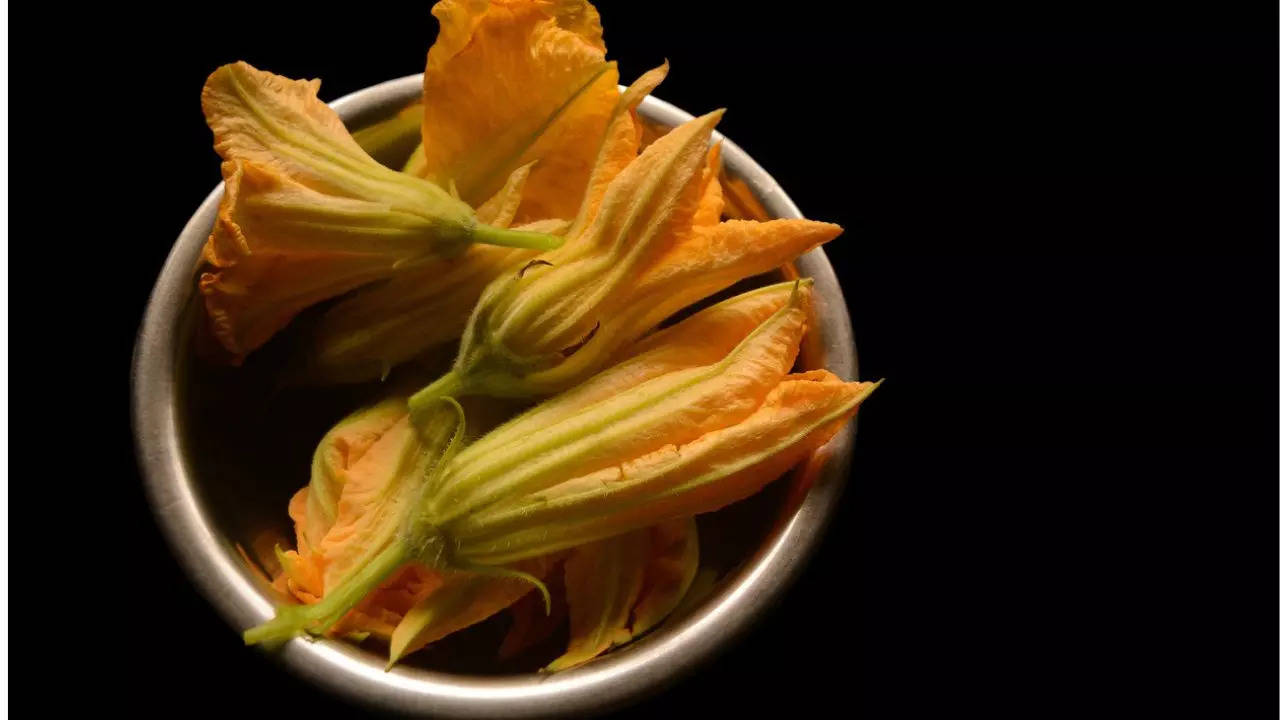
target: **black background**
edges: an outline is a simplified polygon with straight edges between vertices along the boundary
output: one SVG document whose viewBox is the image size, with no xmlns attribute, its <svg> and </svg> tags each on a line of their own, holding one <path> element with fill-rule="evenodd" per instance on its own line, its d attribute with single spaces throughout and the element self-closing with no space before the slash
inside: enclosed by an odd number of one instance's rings
<svg viewBox="0 0 1280 720">
<path fill-rule="evenodd" d="M 668 57 L 672 73 L 656 94 L 692 112 L 728 107 L 721 129 L 771 171 L 808 216 L 841 223 L 847 232 L 828 247 L 850 304 L 864 378 L 888 378 L 861 416 L 852 480 L 835 527 L 807 572 L 769 619 L 718 661 L 629 714 L 673 713 L 696 701 L 727 714 L 778 708 L 797 715 L 1046 717 L 1061 714 L 1274 717 L 1276 696 L 1277 60 L 1275 7 L 1249 18 L 1120 5 L 1030 13 L 995 7 L 852 9 L 810 4 L 697 3 L 699 8 L 602 0 L 606 40 L 626 82 Z M 185 580 L 150 518 L 133 461 L 126 380 L 133 339 L 147 295 L 174 237 L 219 177 L 197 98 L 206 75 L 237 58 L 290 77 L 321 77 L 323 100 L 420 70 L 436 28 L 426 3 L 301 12 L 297 6 L 213 7 L 191 17 L 116 7 L 12 23 L 11 314 L 11 689 L 23 696 L 27 676 L 76 677 L 75 690 L 41 702 L 155 711 L 177 708 L 256 717 L 280 712 L 360 714 L 294 680 L 241 642 Z"/>
</svg>

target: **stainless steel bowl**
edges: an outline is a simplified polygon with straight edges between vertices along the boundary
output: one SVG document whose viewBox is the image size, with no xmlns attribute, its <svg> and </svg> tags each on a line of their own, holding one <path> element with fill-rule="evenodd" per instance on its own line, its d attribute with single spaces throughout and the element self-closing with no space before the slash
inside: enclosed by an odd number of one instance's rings
<svg viewBox="0 0 1280 720">
<path fill-rule="evenodd" d="M 828 460 L 807 478 L 814 484 L 803 495 L 798 472 L 756 503 L 767 511 L 756 515 L 760 531 L 743 542 L 732 568 L 699 605 L 630 645 L 573 670 L 557 674 L 478 675 L 405 665 L 383 671 L 384 656 L 339 641 L 294 639 L 277 652 L 280 661 L 298 675 L 354 701 L 382 710 L 456 717 L 519 717 L 602 711 L 641 698 L 704 663 L 750 626 L 785 591 L 816 547 L 845 485 L 853 446 L 852 423 L 823 449 Z M 244 482 L 258 471 L 243 458 L 231 457 L 204 442 L 205 400 L 191 400 L 192 393 L 218 383 L 192 370 L 192 318 L 198 310 L 192 277 L 222 194 L 221 185 L 208 195 L 176 240 L 152 292 L 136 342 L 132 378 L 133 419 L 136 446 L 152 511 L 192 580 L 237 633 L 273 616 L 272 595 L 235 546 L 250 547 L 259 524 L 272 523 L 283 531 L 288 527 L 283 501 L 261 508 L 262 498 L 252 495 L 261 484 L 283 497 L 306 482 L 306 466 L 282 480 Z M 819 248 L 796 261 L 798 273 L 816 280 L 818 322 L 801 362 L 822 364 L 846 380 L 857 378 L 854 340 L 845 301 L 827 256 Z M 386 82 L 343 97 L 331 104 L 349 126 L 358 127 L 405 106 L 420 94 L 421 74 Z M 736 145 L 716 133 L 727 173 L 744 179 L 771 215 L 799 219 L 801 212 L 772 177 Z M 640 113 L 654 123 L 673 127 L 693 116 L 652 96 L 640 106 Z"/>
</svg>

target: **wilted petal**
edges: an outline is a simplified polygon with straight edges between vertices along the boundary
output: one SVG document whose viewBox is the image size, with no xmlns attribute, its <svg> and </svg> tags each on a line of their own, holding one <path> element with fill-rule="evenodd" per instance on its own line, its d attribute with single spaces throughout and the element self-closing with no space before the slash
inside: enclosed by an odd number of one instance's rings
<svg viewBox="0 0 1280 720">
<path fill-rule="evenodd" d="M 299 493 L 305 497 L 305 522 L 294 521 L 301 535 L 312 548 L 320 543 L 337 518 L 339 499 L 349 480 L 352 468 L 361 468 L 361 460 L 396 424 L 407 416 L 407 406 L 404 397 L 391 397 L 353 413 L 334 426 L 322 439 L 313 455 L 310 484 Z"/>
<path fill-rule="evenodd" d="M 443 0 L 431 10 L 440 22 L 440 34 L 429 52 L 424 81 L 425 112 L 422 129 L 425 176 L 444 186 L 454 183 L 463 199 L 476 204 L 493 195 L 514 169 L 536 160 L 518 221 L 552 217 L 569 218 L 577 211 L 602 135 L 618 96 L 616 66 L 606 61 L 598 15 L 589 2 L 516 0 L 505 1 Z"/>
<path fill-rule="evenodd" d="M 627 642 L 632 637 L 629 629 L 631 613 L 642 587 L 646 562 L 650 551 L 650 538 L 647 531 L 638 531 L 578 547 L 569 553 L 564 564 L 565 587 L 569 613 L 570 636 L 567 651 L 546 668 L 552 671 L 564 670 L 590 660 L 615 645 Z"/>
<path fill-rule="evenodd" d="M 692 584 L 698 570 L 699 550 L 696 520 L 691 517 L 664 522 L 645 530 L 650 535 L 650 553 L 646 564 L 644 585 L 633 612 L 632 635 L 638 637 L 659 624 L 679 605 Z"/>
<path fill-rule="evenodd" d="M 660 66 L 647 71 L 629 86 L 618 101 L 597 155 L 571 235 L 587 225 L 594 219 L 608 187 L 621 171 L 636 158 L 640 150 L 640 121 L 635 109 L 668 76 L 669 64 L 665 62 Z"/>
<path fill-rule="evenodd" d="M 761 222 L 733 220 L 713 225 L 693 228 L 689 238 L 672 249 L 634 282 L 632 304 L 628 307 L 630 317 L 617 320 L 621 324 L 651 327 L 678 310 L 702 298 L 726 288 L 747 277 L 768 271 L 838 236 L 842 231 L 839 225 L 800 219 L 783 219 Z"/>
</svg>

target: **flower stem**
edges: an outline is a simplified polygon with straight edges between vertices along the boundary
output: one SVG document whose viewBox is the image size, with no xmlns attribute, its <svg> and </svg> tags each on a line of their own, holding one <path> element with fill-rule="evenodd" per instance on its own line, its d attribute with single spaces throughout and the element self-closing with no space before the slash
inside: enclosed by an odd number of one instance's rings
<svg viewBox="0 0 1280 720">
<path fill-rule="evenodd" d="M 405 543 L 397 539 L 354 575 L 325 594 L 322 600 L 313 605 L 284 607 L 279 609 L 275 618 L 243 632 L 243 638 L 246 645 L 278 643 L 289 639 L 303 632 L 323 633 L 339 621 L 369 593 L 379 585 L 410 557 Z"/>
<path fill-rule="evenodd" d="M 540 232 L 524 231 L 499 228 L 483 224 L 477 224 L 474 229 L 472 237 L 474 242 L 509 247 L 543 250 L 550 250 L 560 247 L 564 241 L 563 237 Z"/>
<path fill-rule="evenodd" d="M 465 393 L 465 387 L 461 376 L 456 371 L 451 370 L 433 382 L 410 397 L 407 404 L 410 415 L 416 425 L 420 426 L 424 411 L 435 402 L 444 397 L 457 397 Z"/>
</svg>

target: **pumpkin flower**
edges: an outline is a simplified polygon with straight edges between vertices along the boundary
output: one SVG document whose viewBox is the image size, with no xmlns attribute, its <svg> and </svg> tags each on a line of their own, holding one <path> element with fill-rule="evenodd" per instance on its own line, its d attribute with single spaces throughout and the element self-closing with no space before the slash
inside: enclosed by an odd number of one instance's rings
<svg viewBox="0 0 1280 720">
<path fill-rule="evenodd" d="M 590 188 L 580 217 L 561 248 L 541 254 L 522 267 L 504 274 L 487 288 L 470 316 L 453 369 L 410 399 L 411 408 L 442 396 L 477 394 L 517 397 L 552 394 L 569 388 L 603 368 L 611 357 L 675 312 L 746 277 L 765 272 L 839 235 L 840 226 L 807 220 L 732 221 L 703 225 L 709 213 L 699 211 L 704 202 L 714 203 L 717 218 L 723 201 L 707 156 L 711 133 L 722 113 L 717 111 L 685 123 L 651 144 L 609 182 L 594 208 Z"/>
<path fill-rule="evenodd" d="M 625 96 L 618 95 L 616 66 L 605 61 L 598 16 L 588 2 L 455 2 L 447 0 L 432 8 L 442 28 L 429 54 L 424 81 L 425 107 L 418 103 L 355 136 L 366 149 L 401 145 L 408 117 L 421 118 L 421 131 L 409 137 L 427 139 L 405 169 L 457 190 L 463 200 L 477 205 L 477 218 L 486 225 L 564 234 L 554 219 L 570 219 L 578 212 L 589 182 L 622 169 L 611 165 L 596 169 L 600 157 L 623 154 L 623 164 L 636 156 L 615 142 L 605 148 L 607 133 L 665 76 L 666 65 L 639 78 Z M 334 305 L 316 325 L 299 354 L 308 365 L 295 380 L 318 383 L 359 382 L 385 377 L 390 368 L 462 335 L 468 314 L 487 285 L 502 273 L 530 261 L 534 252 L 476 245 L 459 258 L 442 258 L 399 271 L 389 282 L 367 286 Z M 480 177 L 507 179 L 498 190 Z"/>
<path fill-rule="evenodd" d="M 423 440 L 401 432 L 384 452 L 399 459 L 390 475 L 399 476 L 407 469 L 416 479 L 398 480 L 396 492 L 341 492 L 352 507 L 349 537 L 359 538 L 356 563 L 344 563 L 315 605 L 282 608 L 274 620 L 245 633 L 246 643 L 280 641 L 302 631 L 325 632 L 357 606 L 407 564 L 419 564 L 456 580 L 441 583 L 452 591 L 424 593 L 391 634 L 394 659 L 457 627 L 462 607 L 471 623 L 518 600 L 516 580 L 531 581 L 541 589 L 550 554 L 715 509 L 755 492 L 833 436 L 874 386 L 869 383 L 846 383 L 824 371 L 787 376 L 804 330 L 811 283 L 769 286 L 720 303 L 648 338 L 611 369 L 505 423 L 464 450 L 456 451 L 460 428 L 447 401 L 415 419 L 424 430 Z M 630 632 L 637 635 L 670 610 L 686 585 L 683 579 L 647 603 L 640 599 Z M 567 664 L 602 648 L 593 640 L 575 645 Z M 579 602 L 579 627 L 601 625 Z M 391 498 L 408 497 L 410 486 L 417 500 L 378 509 Z M 388 400 L 387 413 L 370 427 L 384 425 L 397 411 Z M 385 532 L 396 516 L 398 533 Z M 357 461 L 364 464 L 376 442 Z M 423 471 L 424 458 L 438 458 Z"/>
<path fill-rule="evenodd" d="M 388 281 L 357 290 L 328 309 L 313 328 L 299 353 L 306 365 L 294 379 L 314 383 L 360 382 L 385 377 L 391 368 L 462 336 L 470 312 L 487 286 L 505 272 L 517 269 L 536 257 L 535 251 L 477 245 L 458 258 L 435 260 L 401 272 Z M 665 64 L 639 77 L 619 99 L 609 126 L 596 143 L 599 147 L 596 165 L 580 200 L 580 215 L 595 209 L 606 186 L 638 152 L 638 129 L 634 109 L 665 77 L 668 68 Z M 507 227 L 521 208 L 536 162 L 515 169 L 502 189 L 477 209 L 477 218 L 493 227 Z M 546 218 L 522 227 L 563 235 L 568 224 Z M 710 198 L 704 204 L 703 216 L 694 221 L 707 225 L 719 221 L 719 209 Z"/>
<path fill-rule="evenodd" d="M 501 565 L 575 546 L 668 520 L 714 510 L 752 494 L 824 443 L 844 425 L 875 384 L 843 381 L 824 369 L 789 376 L 806 324 L 809 289 L 798 282 L 791 298 L 716 363 L 675 369 L 650 378 L 626 361 L 576 389 L 549 400 L 485 435 L 450 459 L 418 511 L 449 544 L 453 562 L 472 566 Z M 671 355 L 673 344 L 698 346 L 709 340 L 672 331 L 652 352 L 666 355 L 669 366 L 680 367 Z"/>
<path fill-rule="evenodd" d="M 225 189 L 214 226 L 202 256 L 208 266 L 199 283 L 216 338 L 238 359 L 263 344 L 305 307 L 393 274 L 398 269 L 438 257 L 457 256 L 473 242 L 543 249 L 557 246 L 562 240 L 556 236 L 491 227 L 478 222 L 472 208 L 432 183 L 382 166 L 358 145 L 333 111 L 317 98 L 319 81 L 295 81 L 258 70 L 241 61 L 218 69 L 207 80 L 202 95 L 203 109 L 221 158 Z"/>
</svg>

